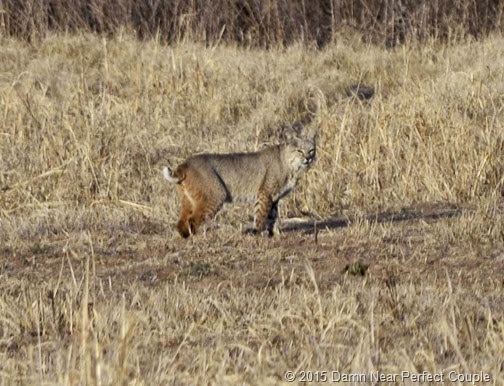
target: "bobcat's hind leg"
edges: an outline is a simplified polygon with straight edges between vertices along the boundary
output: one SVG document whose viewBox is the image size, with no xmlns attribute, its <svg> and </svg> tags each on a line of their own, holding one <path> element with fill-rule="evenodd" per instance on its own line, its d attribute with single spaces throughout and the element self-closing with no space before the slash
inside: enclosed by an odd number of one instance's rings
<svg viewBox="0 0 504 386">
<path fill-rule="evenodd" d="M 220 210 L 224 203 L 226 198 L 226 189 L 218 187 L 204 194 L 200 193 L 194 207 L 193 212 L 188 221 L 192 235 L 193 234 L 197 233 L 199 228 L 206 220 L 211 218 Z"/>
<path fill-rule="evenodd" d="M 188 238 L 191 233 L 189 221 L 192 215 L 193 211 L 193 205 L 187 193 L 184 188 L 180 187 L 179 190 L 180 199 L 181 199 L 182 208 L 179 220 L 177 224 L 177 229 L 180 235 L 184 238 Z"/>
</svg>

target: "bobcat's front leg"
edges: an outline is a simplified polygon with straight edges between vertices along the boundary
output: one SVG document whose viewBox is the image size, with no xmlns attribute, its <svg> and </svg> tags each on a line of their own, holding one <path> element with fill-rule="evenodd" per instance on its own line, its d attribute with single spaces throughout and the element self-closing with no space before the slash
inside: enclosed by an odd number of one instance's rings
<svg viewBox="0 0 504 386">
<path fill-rule="evenodd" d="M 270 237 L 279 234 L 278 219 L 278 207 L 279 201 L 277 200 L 272 203 L 271 208 L 268 214 L 267 219 L 267 228 L 268 234 Z"/>
<path fill-rule="evenodd" d="M 260 233 L 266 229 L 266 225 L 270 216 L 270 213 L 272 213 L 273 203 L 272 197 L 268 194 L 264 192 L 259 192 L 255 206 L 254 231 L 254 233 Z M 272 236 L 272 230 L 269 229 L 270 228 L 268 225 L 268 231 L 269 235 Z"/>
</svg>

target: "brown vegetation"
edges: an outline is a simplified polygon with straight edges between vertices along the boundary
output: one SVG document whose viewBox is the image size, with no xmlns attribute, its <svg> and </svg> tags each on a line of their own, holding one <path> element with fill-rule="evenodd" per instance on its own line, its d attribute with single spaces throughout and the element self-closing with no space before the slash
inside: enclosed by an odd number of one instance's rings
<svg viewBox="0 0 504 386">
<path fill-rule="evenodd" d="M 450 0 L 424 1 L 410 0 L 321 0 L 317 1 L 295 0 L 191 0 L 138 1 L 132 0 L 77 0 L 69 2 L 64 0 L 0 0 L 0 27 L 10 35 L 30 39 L 44 36 L 49 32 L 65 32 L 86 31 L 110 34 L 124 28 L 132 30 L 141 38 L 157 38 L 171 43 L 186 39 L 215 43 L 220 40 L 241 42 L 246 45 L 268 46 L 292 43 L 301 40 L 307 42 L 315 41 L 318 46 L 324 46 L 337 34 L 349 29 L 360 32 L 366 40 L 393 45 L 412 40 L 424 41 L 430 37 L 452 41 L 456 41 L 467 36 L 482 37 L 496 31 L 501 33 L 503 25 L 504 0 L 462 0 L 454 2 Z"/>
<path fill-rule="evenodd" d="M 394 50 L 367 44 L 361 35 L 340 35 L 323 50 L 315 51 L 300 43 L 263 50 L 231 44 L 211 45 L 188 41 L 166 46 L 158 38 L 141 41 L 123 31 L 107 38 L 89 34 L 49 34 L 37 44 L 5 37 L 0 38 L 0 375 L 6 383 L 75 383 L 279 384 L 287 370 L 358 372 L 486 372 L 496 384 L 504 383 L 504 233 L 503 210 L 504 164 L 503 151 L 504 39 L 497 36 L 449 45 L 428 38 L 424 44 L 408 43 Z M 313 125 L 319 126 L 318 159 L 281 207 L 283 235 L 274 240 L 244 234 L 253 208 L 228 208 L 207 226 L 213 228 L 186 243 L 174 231 L 179 202 L 160 172 L 169 158 L 176 163 L 193 153 L 259 150 L 283 123 L 295 121 L 314 111 Z M 374 88 L 372 99 L 359 100 L 357 83 Z"/>
</svg>

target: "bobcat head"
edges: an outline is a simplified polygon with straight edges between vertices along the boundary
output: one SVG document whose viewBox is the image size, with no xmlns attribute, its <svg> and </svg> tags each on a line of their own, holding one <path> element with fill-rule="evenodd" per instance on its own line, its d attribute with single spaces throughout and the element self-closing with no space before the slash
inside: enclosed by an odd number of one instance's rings
<svg viewBox="0 0 504 386">
<path fill-rule="evenodd" d="M 312 165 L 316 156 L 316 143 L 317 131 L 314 129 L 309 129 L 300 125 L 295 125 L 295 126 L 282 129 L 281 137 L 285 143 L 286 149 L 287 162 L 293 172 L 301 172 Z"/>
</svg>

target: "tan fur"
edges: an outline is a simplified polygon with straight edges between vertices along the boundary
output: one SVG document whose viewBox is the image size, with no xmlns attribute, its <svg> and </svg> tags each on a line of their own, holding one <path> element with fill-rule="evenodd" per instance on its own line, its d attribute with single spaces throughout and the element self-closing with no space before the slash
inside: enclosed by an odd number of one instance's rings
<svg viewBox="0 0 504 386">
<path fill-rule="evenodd" d="M 315 158 L 316 148 L 316 132 L 302 127 L 296 130 L 289 127 L 283 134 L 283 144 L 268 147 L 258 152 L 223 154 L 201 154 L 190 157 L 173 171 L 168 167 L 164 168 L 163 173 L 166 180 L 177 185 L 182 207 L 177 229 L 184 239 L 197 232 L 200 225 L 217 213 L 224 203 L 229 202 L 255 200 L 255 217 L 254 232 L 260 232 L 266 229 L 271 236 L 276 230 L 275 226 L 278 214 L 278 202 L 294 188 L 302 172 L 311 166 Z"/>
</svg>

